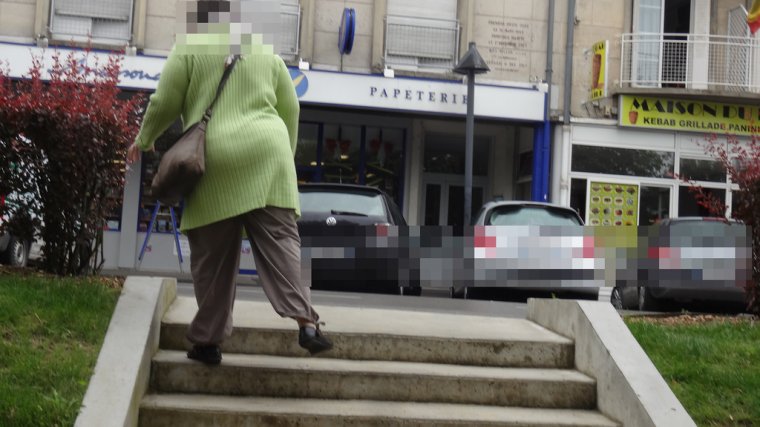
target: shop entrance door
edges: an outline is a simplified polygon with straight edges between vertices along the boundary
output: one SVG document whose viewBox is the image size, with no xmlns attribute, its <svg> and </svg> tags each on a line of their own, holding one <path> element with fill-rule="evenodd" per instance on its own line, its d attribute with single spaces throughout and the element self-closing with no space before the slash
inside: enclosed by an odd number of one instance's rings
<svg viewBox="0 0 760 427">
<path fill-rule="evenodd" d="M 450 225 L 455 226 L 464 225 L 464 175 L 435 174 L 425 174 L 423 180 L 424 194 L 423 225 Z M 488 177 L 474 176 L 472 190 L 472 211 L 471 215 L 473 219 L 485 200 Z"/>
</svg>

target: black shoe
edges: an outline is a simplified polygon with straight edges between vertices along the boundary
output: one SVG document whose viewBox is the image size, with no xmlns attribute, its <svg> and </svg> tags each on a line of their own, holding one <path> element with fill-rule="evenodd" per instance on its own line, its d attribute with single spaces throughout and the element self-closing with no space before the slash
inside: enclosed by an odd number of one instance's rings
<svg viewBox="0 0 760 427">
<path fill-rule="evenodd" d="M 333 348 L 333 343 L 324 336 L 318 328 L 307 326 L 299 327 L 299 344 L 302 348 L 306 349 L 313 355 L 329 350 Z"/>
<path fill-rule="evenodd" d="M 208 365 L 216 365 L 220 364 L 222 357 L 221 351 L 219 345 L 194 345 L 192 349 L 187 352 L 187 357 L 190 359 L 196 360 Z"/>
</svg>

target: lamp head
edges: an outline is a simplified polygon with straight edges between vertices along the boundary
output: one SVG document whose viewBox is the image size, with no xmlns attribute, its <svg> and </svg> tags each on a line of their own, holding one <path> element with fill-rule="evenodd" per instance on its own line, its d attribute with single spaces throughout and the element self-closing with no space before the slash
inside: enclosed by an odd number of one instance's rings
<svg viewBox="0 0 760 427">
<path fill-rule="evenodd" d="M 475 42 L 470 42 L 468 51 L 465 54 L 460 60 L 453 70 L 455 73 L 467 75 L 471 72 L 474 74 L 482 74 L 491 70 L 477 50 Z"/>
</svg>

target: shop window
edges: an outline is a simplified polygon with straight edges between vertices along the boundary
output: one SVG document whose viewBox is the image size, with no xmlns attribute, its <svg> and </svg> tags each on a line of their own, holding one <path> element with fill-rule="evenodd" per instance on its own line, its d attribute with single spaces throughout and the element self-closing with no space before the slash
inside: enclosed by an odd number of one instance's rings
<svg viewBox="0 0 760 427">
<path fill-rule="evenodd" d="M 114 203 L 110 211 L 106 217 L 106 223 L 104 229 L 107 231 L 117 231 L 121 230 L 121 224 L 123 200 L 123 195 L 119 189 L 113 189 L 109 191 L 108 199 L 109 197 Z M 115 160 L 118 162 L 124 162 L 124 160 Z M 125 173 L 124 169 L 121 173 Z"/>
<path fill-rule="evenodd" d="M 570 207 L 576 210 L 584 221 L 586 220 L 587 187 L 587 179 L 572 179 L 571 182 Z"/>
<path fill-rule="evenodd" d="M 360 184 L 360 161 L 362 129 L 357 126 L 330 125 L 326 124 L 324 128 L 324 140 L 321 151 L 322 167 L 322 182 Z"/>
<path fill-rule="evenodd" d="M 528 151 L 526 152 L 521 152 L 519 155 L 519 160 L 517 170 L 517 179 L 527 178 L 531 180 L 533 171 L 533 151 Z"/>
<path fill-rule="evenodd" d="M 726 170 L 720 162 L 713 160 L 689 159 L 683 157 L 680 161 L 680 176 L 685 179 L 689 180 L 700 181 L 718 182 L 725 183 L 726 181 Z"/>
<path fill-rule="evenodd" d="M 574 145 L 572 151 L 572 171 L 577 172 L 582 172 L 631 176 L 663 178 L 672 178 L 674 173 L 675 157 L 674 153 L 648 150 Z"/>
<path fill-rule="evenodd" d="M 532 200 L 532 184 L 533 162 L 533 151 L 523 151 L 518 154 L 515 169 L 516 173 L 515 180 L 516 191 L 515 192 L 515 200 Z"/>
<path fill-rule="evenodd" d="M 123 45 L 131 40 L 133 11 L 133 0 L 112 0 L 108 1 L 94 0 L 52 0 L 51 5 L 50 31 L 55 39 L 64 40 L 72 40 L 80 42 L 87 42 L 91 40 L 95 42 L 116 45 Z"/>
<path fill-rule="evenodd" d="M 319 131 L 319 125 L 311 123 L 300 123 L 295 160 L 299 182 L 315 182 L 319 180 L 318 176 L 320 168 L 318 161 Z"/>
<path fill-rule="evenodd" d="M 398 203 L 401 196 L 401 189 L 404 167 L 403 161 L 404 145 L 404 131 L 399 129 L 366 128 L 364 184 L 379 188 L 387 193 Z"/>
<path fill-rule="evenodd" d="M 699 204 L 695 195 L 691 190 L 689 186 L 679 186 L 679 209 L 678 213 L 679 217 L 711 217 L 716 215 L 709 210 L 709 209 Z M 726 195 L 726 191 L 722 189 L 704 188 L 705 193 L 711 195 L 725 205 Z"/>
<path fill-rule="evenodd" d="M 644 226 L 656 224 L 661 220 L 666 219 L 670 217 L 670 188 L 641 186 L 640 191 L 639 214 L 639 225 Z"/>
<path fill-rule="evenodd" d="M 441 185 L 429 184 L 426 186 L 425 203 L 425 214 L 424 225 L 438 225 L 440 216 L 441 192 Z"/>
<path fill-rule="evenodd" d="M 733 190 L 732 192 L 731 213 L 731 218 L 733 218 L 737 219 L 737 210 L 742 204 L 742 198 L 743 196 L 741 191 L 737 190 Z"/>
<path fill-rule="evenodd" d="M 528 180 L 525 182 L 519 182 L 517 185 L 516 195 L 515 200 L 532 200 L 532 181 Z"/>
<path fill-rule="evenodd" d="M 369 185 L 383 190 L 396 201 L 398 205 L 402 205 L 405 163 L 405 133 L 404 129 L 355 126 L 332 124 L 301 123 L 299 127 L 298 145 L 295 158 L 299 183 L 321 182 Z"/>
<path fill-rule="evenodd" d="M 464 187 L 455 185 L 448 186 L 449 191 L 448 198 L 448 202 L 447 225 L 456 226 L 469 225 L 471 224 L 464 224 Z M 484 192 L 482 187 L 473 186 L 471 195 L 470 218 L 475 219 L 477 213 L 483 205 L 484 196 Z"/>
<path fill-rule="evenodd" d="M 157 206 L 157 201 L 150 193 L 151 184 L 157 170 L 161 155 L 166 152 L 182 133 L 182 124 L 181 120 L 177 120 L 168 130 L 157 139 L 154 145 L 155 152 L 142 152 L 142 166 L 140 203 L 138 217 L 138 232 L 147 232 L 152 215 Z M 169 206 L 160 205 L 157 212 L 153 232 L 164 233 L 171 233 L 175 231 L 172 225 L 171 214 Z M 181 218 L 182 206 L 173 206 L 176 219 L 177 228 L 179 227 Z"/>
<path fill-rule="evenodd" d="M 435 134 L 426 136 L 424 162 L 424 172 L 429 173 L 452 174 L 465 174 L 465 141 L 463 136 L 454 136 Z M 488 176 L 489 147 L 489 138 L 475 138 L 473 150 L 473 175 Z"/>
</svg>

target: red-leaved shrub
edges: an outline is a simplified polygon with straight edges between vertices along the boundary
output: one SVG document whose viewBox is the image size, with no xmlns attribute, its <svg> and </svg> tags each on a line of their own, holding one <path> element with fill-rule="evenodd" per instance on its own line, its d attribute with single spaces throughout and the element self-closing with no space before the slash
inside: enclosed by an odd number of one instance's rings
<svg viewBox="0 0 760 427">
<path fill-rule="evenodd" d="M 733 135 L 728 135 L 725 139 L 721 139 L 714 135 L 708 138 L 705 145 L 705 151 L 721 163 L 727 172 L 732 183 L 738 186 L 738 190 L 733 191 L 734 200 L 732 213 L 732 217 L 741 221 L 751 228 L 752 250 L 752 279 L 747 285 L 748 311 L 756 315 L 760 315 L 760 135 L 753 134 L 749 141 L 743 141 Z M 712 215 L 724 217 L 727 211 L 727 206 L 720 200 L 700 186 L 691 181 L 690 190 L 696 197 L 698 203 L 709 210 Z"/>
<path fill-rule="evenodd" d="M 42 57 L 35 57 L 27 79 L 13 81 L 0 67 L 0 195 L 13 195 L 16 204 L 0 207 L 0 215 L 7 214 L 3 210 L 16 209 L 11 218 L 23 218 L 8 225 L 27 238 L 36 232 L 44 241 L 42 267 L 46 271 L 62 275 L 80 275 L 99 271 L 102 266 L 102 236 L 106 216 L 121 203 L 126 151 L 139 129 L 139 110 L 143 100 L 138 96 L 125 99 L 117 86 L 121 63 L 121 55 L 95 55 L 88 50 L 55 55 L 51 68 L 45 71 Z"/>
</svg>

